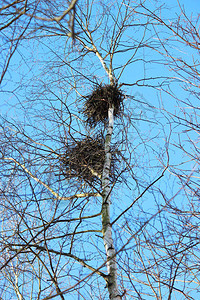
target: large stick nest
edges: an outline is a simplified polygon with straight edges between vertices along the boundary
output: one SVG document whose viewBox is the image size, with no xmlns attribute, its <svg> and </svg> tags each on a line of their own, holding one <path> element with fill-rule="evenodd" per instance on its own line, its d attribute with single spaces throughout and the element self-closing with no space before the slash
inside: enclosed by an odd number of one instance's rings
<svg viewBox="0 0 200 300">
<path fill-rule="evenodd" d="M 86 96 L 86 100 L 84 104 L 83 112 L 86 118 L 86 122 L 92 127 L 96 126 L 98 123 L 102 122 L 106 122 L 108 118 L 108 108 L 114 106 L 114 116 L 119 116 L 119 115 L 122 110 L 122 106 L 124 98 L 124 95 L 117 85 L 116 84 L 114 85 L 98 85 L 90 95 Z"/>
<path fill-rule="evenodd" d="M 64 168 L 63 169 L 63 173 L 66 179 L 78 178 L 79 180 L 84 181 L 90 184 L 101 183 L 101 178 L 105 159 L 104 140 L 99 137 L 94 138 L 88 137 L 83 140 L 74 142 L 67 146 L 66 152 L 62 160 Z M 113 153 L 111 162 L 110 175 L 111 181 L 115 180 L 117 168 L 115 170 L 117 159 L 116 155 L 117 154 Z"/>
</svg>

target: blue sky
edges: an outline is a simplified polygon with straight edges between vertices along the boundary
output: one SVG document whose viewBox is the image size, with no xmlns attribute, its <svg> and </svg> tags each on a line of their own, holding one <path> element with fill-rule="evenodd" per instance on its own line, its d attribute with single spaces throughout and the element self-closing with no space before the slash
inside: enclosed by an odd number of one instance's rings
<svg viewBox="0 0 200 300">
<path fill-rule="evenodd" d="M 73 125 L 74 129 L 86 133 L 81 121 L 82 117 L 79 113 L 82 105 L 81 96 L 74 93 L 70 86 L 73 82 L 73 76 L 79 72 L 93 80 L 108 82 L 100 63 L 93 53 L 82 60 L 75 61 L 79 54 L 71 53 L 68 57 L 64 51 L 67 48 L 73 50 L 73 45 L 66 46 L 66 37 L 58 37 L 53 42 L 48 38 L 24 41 L 13 58 L 2 87 L 0 108 L 2 115 L 7 114 L 13 124 L 23 133 L 24 128 L 29 136 L 51 147 L 55 151 L 59 150 L 62 144 L 59 140 L 64 132 L 64 127 L 61 121 L 66 120 L 67 125 L 69 121 L 69 113 L 63 109 L 63 102 L 68 104 L 74 118 Z M 135 199 L 156 177 L 160 175 L 167 161 L 166 149 L 170 136 L 170 164 L 178 164 L 183 161 L 182 153 L 173 144 L 177 141 L 178 135 L 185 128 L 175 123 L 170 124 L 170 118 L 165 110 L 160 110 L 163 105 L 166 110 L 172 113 L 181 113 L 178 102 L 167 93 L 155 88 L 134 85 L 130 88 L 124 84 L 123 88 L 130 97 L 125 100 L 126 112 L 131 114 L 132 125 L 128 128 L 128 121 L 125 127 L 127 131 L 116 121 L 114 141 L 120 138 L 125 138 L 128 133 L 127 146 L 121 148 L 128 157 L 128 146 L 132 155 L 131 165 L 136 179 L 141 181 L 139 188 L 133 178 L 128 178 L 113 191 L 112 202 L 113 200 L 112 213 L 113 219 Z M 165 176 L 155 185 L 155 189 L 150 189 L 125 216 L 129 222 L 132 218 L 136 220 L 141 219 L 133 226 L 132 230 L 140 227 L 141 222 L 145 220 L 163 204 L 181 190 L 175 199 L 176 206 L 182 206 L 182 200 L 186 198 L 183 191 L 175 176 L 166 171 Z M 134 83 L 140 79 L 157 76 L 172 76 L 166 59 L 150 48 L 140 50 L 135 62 L 126 68 L 119 82 L 124 83 Z M 29 167 L 28 159 L 39 159 L 32 171 L 37 171 L 41 180 L 47 180 L 48 176 L 43 171 L 48 172 L 48 165 L 42 164 L 44 161 L 32 152 L 30 146 L 30 153 L 23 153 Z M 172 51 L 178 57 L 182 57 L 188 61 L 193 53 L 188 47 L 182 47 L 174 42 Z M 116 224 L 116 242 L 120 237 L 124 243 L 131 236 L 129 232 L 120 227 L 125 224 L 125 218 Z M 78 92 L 86 95 L 91 88 L 91 82 L 85 81 L 78 73 L 77 82 Z M 131 28 L 127 32 L 127 44 L 131 45 L 140 41 L 143 28 L 134 34 Z M 200 8 L 199 1 L 180 1 L 190 13 L 196 14 Z M 188 95 L 177 82 L 170 84 L 174 93 L 180 99 L 186 99 Z M 41 202 L 43 194 L 46 198 L 48 193 L 32 180 L 37 197 Z M 88 237 L 88 244 L 90 244 L 90 254 L 92 258 L 96 241 L 100 250 L 103 251 L 103 245 L 98 239 L 91 241 Z M 51 179 L 52 186 L 64 194 L 68 184 L 60 183 L 55 183 L 55 179 Z M 115 60 L 116 65 L 122 65 L 129 57 L 127 53 L 121 53 Z M 23 198 L 32 197 L 31 191 L 24 182 L 21 187 Z M 85 214 L 99 208 L 99 200 L 94 199 Z M 45 202 L 41 209 L 45 218 L 49 218 L 50 205 Z M 162 223 L 158 220 L 151 223 L 150 229 L 154 232 L 153 226 L 161 229 Z M 190 146 L 187 141 L 186 133 L 181 134 L 182 141 L 190 152 Z M 175 14 L 173 9 L 164 12 L 165 19 L 171 18 Z M 67 68 L 67 63 L 71 58 L 75 59 L 72 65 L 76 70 Z M 168 6 L 175 5 L 176 1 L 165 1 Z M 190 96 L 193 103 L 199 105 L 194 96 Z M 65 202 L 59 206 L 59 213 L 62 212 Z M 156 36 L 152 36 L 152 44 L 157 43 Z M 42 147 L 41 156 L 45 154 L 46 147 Z M 131 245 L 135 249 L 138 245 L 133 241 Z M 195 133 L 190 133 L 190 138 L 196 138 Z M 159 189 L 165 194 L 166 199 L 163 199 Z M 189 161 L 187 165 L 189 169 L 193 163 Z M 153 33 L 147 33 L 147 37 L 151 37 Z M 74 268 L 75 276 L 79 270 Z M 100 225 L 100 219 L 94 226 Z M 149 5 L 155 2 L 149 0 Z M 73 185 L 70 192 L 74 192 Z M 142 58 L 146 61 L 143 65 Z M 82 241 L 78 246 L 82 247 Z M 24 146 L 23 142 L 18 145 Z M 156 81 L 150 79 L 151 83 Z M 157 64 L 162 59 L 162 63 Z M 32 205 L 29 212 L 31 213 Z"/>
</svg>

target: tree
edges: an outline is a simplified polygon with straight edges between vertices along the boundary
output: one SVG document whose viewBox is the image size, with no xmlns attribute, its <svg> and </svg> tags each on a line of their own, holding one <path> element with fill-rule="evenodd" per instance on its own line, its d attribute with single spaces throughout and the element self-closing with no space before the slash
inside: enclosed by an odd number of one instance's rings
<svg viewBox="0 0 200 300">
<path fill-rule="evenodd" d="M 18 46 L 18 51 L 29 66 L 19 70 L 20 79 L 16 89 L 4 91 L 5 95 L 12 95 L 11 111 L 1 116 L 1 210 L 1 279 L 3 283 L 0 296 L 5 300 L 15 296 L 19 299 L 108 299 L 143 299 L 152 298 L 156 299 L 177 297 L 187 299 L 195 299 L 198 291 L 198 273 L 194 268 L 198 255 L 197 229 L 198 223 L 188 223 L 194 218 L 198 218 L 197 210 L 194 206 L 194 198 L 186 188 L 189 174 L 181 187 L 177 183 L 184 178 L 173 164 L 173 144 L 174 130 L 177 120 L 185 127 L 180 116 L 150 100 L 145 100 L 145 90 L 149 88 L 148 97 L 155 97 L 157 91 L 175 96 L 168 87 L 183 81 L 183 76 L 177 79 L 172 68 L 172 73 L 156 68 L 157 64 L 163 64 L 162 57 L 167 55 L 172 66 L 178 61 L 166 42 L 172 47 L 178 40 L 169 41 L 168 32 L 185 43 L 190 43 L 185 38 L 185 26 L 175 23 L 168 27 L 164 17 L 159 18 L 157 14 L 165 8 L 155 0 L 155 10 L 150 10 L 150 1 L 126 1 L 113 3 L 83 2 L 72 2 L 64 8 L 62 1 L 30 3 L 21 2 L 11 3 L 8 9 L 15 9 L 14 19 L 7 23 L 5 30 L 15 23 L 23 20 L 23 37 L 14 40 L 33 50 L 28 55 L 23 53 L 22 46 Z M 177 206 L 179 196 L 188 201 L 184 204 L 193 207 L 194 216 Z M 21 16 L 15 5 L 30 5 Z M 187 20 L 186 13 L 180 10 L 188 26 L 197 26 Z M 186 149 L 179 143 L 178 153 Z M 3 70 L 4 83 L 8 76 Z M 65 18 L 72 8 L 69 20 Z M 147 68 L 155 64 L 155 70 Z M 168 170 L 177 176 L 168 175 Z M 184 166 L 180 172 L 188 171 Z M 162 36 L 166 36 L 165 44 Z M 13 67 L 10 63 L 10 73 Z M 69 21 L 71 27 L 69 35 Z"/>
<path fill-rule="evenodd" d="M 180 12 L 180 16 L 176 19 L 171 21 L 170 26 L 162 20 L 154 15 L 155 18 L 167 28 L 168 34 L 165 40 L 160 40 L 162 47 L 162 51 L 168 63 L 170 69 L 175 73 L 174 78 L 178 79 L 183 90 L 180 94 L 175 92 L 173 87 L 168 91 L 176 100 L 177 112 L 173 112 L 164 106 L 163 107 L 164 112 L 169 116 L 171 124 L 176 125 L 176 132 L 170 148 L 175 150 L 181 156 L 176 156 L 176 161 L 171 162 L 169 170 L 172 175 L 176 177 L 178 183 L 180 188 L 180 193 L 182 197 L 183 201 L 172 201 L 168 206 L 168 212 L 174 216 L 174 222 L 168 225 L 174 241 L 176 240 L 176 250 L 168 254 L 169 259 L 173 258 L 174 262 L 177 266 L 177 273 L 180 272 L 186 277 L 191 276 L 189 284 L 198 290 L 199 282 L 197 264 L 199 257 L 199 244 L 197 238 L 199 232 L 198 228 L 199 220 L 199 200 L 199 177 L 198 173 L 199 165 L 199 149 L 198 151 L 199 135 L 199 112 L 198 103 L 199 95 L 198 91 L 199 87 L 199 43 L 200 39 L 199 32 L 199 17 L 187 14 L 185 9 L 178 1 Z M 196 297 L 197 293 L 196 291 L 193 296 L 191 290 L 184 296 L 188 299 L 192 299 Z M 169 46 L 173 40 L 176 44 L 176 51 L 172 51 Z M 181 49 L 181 57 L 178 52 L 177 49 Z"/>
<path fill-rule="evenodd" d="M 8 69 L 10 62 L 18 47 L 24 38 L 26 33 L 28 36 L 32 31 L 34 32 L 42 29 L 44 25 L 47 29 L 49 23 L 57 23 L 57 24 L 67 16 L 69 16 L 68 25 L 68 36 L 74 37 L 74 29 L 75 9 L 77 0 L 73 0 L 70 2 L 62 4 L 62 1 L 57 1 L 58 5 L 56 11 L 54 5 L 49 1 L 42 0 L 40 1 L 33 1 L 23 0 L 9 1 L 3 0 L 0 8 L 1 18 L 0 26 L 1 38 L 1 49 L 2 69 L 1 73 L 0 84 L 2 82 L 5 74 Z"/>
</svg>

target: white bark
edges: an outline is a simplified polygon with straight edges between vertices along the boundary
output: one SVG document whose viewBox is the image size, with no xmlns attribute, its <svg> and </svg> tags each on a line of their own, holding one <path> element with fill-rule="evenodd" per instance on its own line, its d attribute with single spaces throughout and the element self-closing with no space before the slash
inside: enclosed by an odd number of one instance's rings
<svg viewBox="0 0 200 300">
<path fill-rule="evenodd" d="M 102 217 L 102 229 L 104 244 L 106 252 L 107 258 L 107 264 L 108 278 L 107 285 L 109 293 L 109 298 L 113 300 L 119 300 L 122 298 L 119 294 L 117 280 L 117 268 L 114 244 L 113 246 L 112 229 L 110 219 L 110 203 L 111 205 L 110 196 L 110 191 L 111 193 L 110 186 L 109 175 L 110 171 L 111 159 L 110 146 L 113 129 L 114 119 L 114 107 L 108 109 L 108 118 L 109 122 L 105 142 L 105 159 L 102 177 Z"/>
</svg>

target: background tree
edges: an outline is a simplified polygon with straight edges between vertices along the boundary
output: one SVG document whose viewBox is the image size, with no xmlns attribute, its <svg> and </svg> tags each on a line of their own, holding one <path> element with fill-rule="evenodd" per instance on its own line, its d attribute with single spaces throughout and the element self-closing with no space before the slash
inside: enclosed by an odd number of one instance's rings
<svg viewBox="0 0 200 300">
<path fill-rule="evenodd" d="M 174 164 L 174 138 L 186 128 L 182 116 L 167 106 L 166 93 L 170 96 L 171 107 L 175 98 L 182 107 L 179 97 L 179 83 L 183 82 L 183 77 L 176 78 L 173 65 L 179 61 L 171 49 L 179 41 L 189 44 L 185 38 L 185 28 L 179 17 L 168 26 L 162 1 L 153 1 L 155 7 L 152 11 L 150 1 L 103 3 L 78 1 L 67 19 L 70 5 L 60 1 L 52 2 L 25 3 L 33 6 L 34 14 L 27 10 L 16 22 L 27 20 L 28 27 L 23 26 L 23 47 L 29 47 L 29 52 L 25 54 L 21 45 L 15 54 L 21 66 L 15 81 L 14 65 L 10 64 L 10 71 L 14 82 L 10 89 L 8 75 L 4 72 L 3 94 L 7 101 L 7 112 L 1 115 L 1 233 L 1 298 L 6 299 L 13 297 L 20 299 L 108 299 L 130 299 L 164 298 L 197 299 L 199 280 L 196 265 L 198 258 L 198 203 L 194 207 L 194 195 L 186 189 L 191 177 L 191 166 L 187 164 L 183 167 Z M 163 55 L 169 59 L 172 73 L 159 67 L 163 65 Z M 117 112 L 112 90 L 121 96 Z M 183 8 L 180 12 L 188 26 L 197 26 L 187 19 Z M 188 152 L 188 148 L 182 146 L 182 139 L 176 149 Z M 184 67 L 180 74 L 189 74 Z M 176 88 L 176 94 L 172 93 L 173 84 Z M 156 103 L 157 90 L 160 102 Z M 7 9 L 14 9 L 14 3 Z M 177 130 L 177 120 L 181 123 Z M 180 178 L 183 184 L 178 186 Z M 185 59 L 184 66 L 189 65 Z M 198 67 L 197 61 L 193 70 Z M 181 35 L 176 28 L 181 29 Z"/>
<path fill-rule="evenodd" d="M 180 188 L 181 201 L 176 201 L 177 195 L 168 206 L 169 213 L 173 215 L 174 223 L 167 222 L 170 234 L 176 244 L 177 251 L 169 252 L 169 259 L 173 258 L 174 262 L 177 266 L 177 271 L 187 276 L 191 276 L 190 285 L 198 289 L 199 282 L 197 266 L 199 258 L 199 244 L 197 238 L 199 231 L 198 229 L 199 225 L 199 165 L 198 153 L 199 135 L 199 109 L 198 105 L 199 93 L 199 46 L 200 39 L 199 32 L 199 16 L 189 15 L 183 6 L 178 2 L 179 6 L 179 17 L 174 20 L 171 20 L 170 25 L 154 15 L 154 18 L 167 29 L 165 40 L 160 40 L 162 47 L 162 52 L 168 64 L 170 70 L 174 72 L 174 78 L 179 80 L 179 84 L 182 89 L 179 93 L 175 92 L 175 86 L 171 85 L 171 89 L 167 91 L 176 101 L 176 111 L 173 112 L 163 104 L 163 111 L 170 118 L 170 122 L 174 125 L 174 137 L 169 148 L 180 154 L 175 156 L 175 161 L 172 156 L 169 172 L 175 176 Z M 173 40 L 176 44 L 176 50 L 172 51 L 169 46 Z M 185 296 L 188 299 L 192 299 L 197 292 L 193 296 L 190 290 Z M 152 16 L 153 13 L 149 11 Z"/>
<path fill-rule="evenodd" d="M 1 44 L 1 74 L 0 83 L 1 83 L 7 70 L 11 60 L 14 54 L 17 50 L 20 43 L 22 43 L 23 39 L 31 34 L 36 32 L 44 27 L 48 28 L 51 23 L 59 25 L 60 21 L 67 17 L 68 17 L 68 36 L 74 38 L 74 30 L 75 8 L 77 0 L 73 0 L 70 2 L 66 3 L 62 1 L 58 1 L 55 3 L 50 3 L 52 2 L 44 0 L 38 1 L 33 1 L 23 0 L 9 1 L 3 0 L 0 7 L 0 14 L 1 18 L 0 22 Z M 55 4 L 58 6 L 56 8 Z"/>
</svg>

